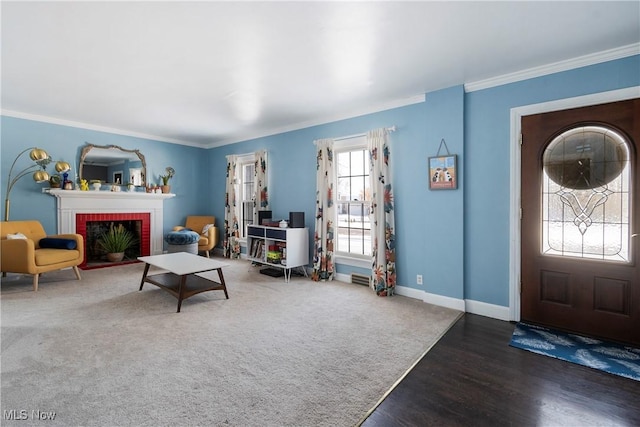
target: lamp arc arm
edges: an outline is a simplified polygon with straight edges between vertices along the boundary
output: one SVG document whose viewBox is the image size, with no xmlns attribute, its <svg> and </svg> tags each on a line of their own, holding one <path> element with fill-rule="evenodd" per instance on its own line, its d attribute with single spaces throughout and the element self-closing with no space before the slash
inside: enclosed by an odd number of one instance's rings
<svg viewBox="0 0 640 427">
<path fill-rule="evenodd" d="M 14 178 L 10 181 L 8 182 L 6 194 L 8 199 L 8 197 L 10 192 L 17 181 L 24 176 L 38 169 L 40 167 L 37 165 L 33 165 L 28 167 L 22 171 Z"/>
<path fill-rule="evenodd" d="M 20 175 L 12 180 L 11 177 L 14 168 L 16 163 L 21 156 L 28 151 L 33 149 L 35 147 L 29 147 L 18 154 L 14 160 L 11 166 L 7 180 L 7 187 L 6 196 L 8 199 L 8 195 L 11 189 L 15 183 L 20 177 L 24 176 L 24 173 L 18 174 Z M 33 164 L 32 166 L 29 167 L 33 167 Z"/>
<path fill-rule="evenodd" d="M 7 188 L 5 194 L 5 221 L 8 221 L 9 215 L 9 198 L 11 190 L 17 181 L 24 176 L 36 170 L 40 167 L 44 168 L 46 164 L 50 162 L 50 158 L 46 151 L 39 149 L 36 147 L 29 147 L 18 154 L 11 165 L 7 179 Z M 13 179 L 12 176 L 14 168 L 19 158 L 28 151 L 32 152 L 31 158 L 36 164 L 31 165 L 19 172 L 17 174 Z"/>
</svg>

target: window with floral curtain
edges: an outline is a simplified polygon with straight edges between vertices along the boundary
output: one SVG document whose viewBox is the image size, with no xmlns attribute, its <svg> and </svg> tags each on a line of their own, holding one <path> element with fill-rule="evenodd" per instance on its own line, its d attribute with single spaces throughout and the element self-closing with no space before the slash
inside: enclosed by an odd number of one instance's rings
<svg viewBox="0 0 640 427">
<path fill-rule="evenodd" d="M 225 204 L 224 233 L 223 248 L 223 253 L 225 258 L 240 258 L 239 228 L 238 219 L 238 207 L 236 201 L 236 178 L 237 156 L 233 155 L 228 155 L 227 161 Z"/>
<path fill-rule="evenodd" d="M 388 142 L 388 129 L 382 128 L 367 132 L 367 141 L 370 157 L 370 170 L 371 208 L 370 213 L 372 244 L 372 273 L 370 279 L 370 287 L 380 296 L 389 296 L 393 295 L 396 283 L 394 202 L 391 169 L 391 154 Z"/>
<path fill-rule="evenodd" d="M 334 187 L 333 146 L 333 139 L 324 139 L 315 141 L 317 157 L 316 189 L 316 204 L 314 246 L 313 266 L 312 281 L 329 281 L 333 279 L 334 269 L 333 253 L 334 249 L 334 228 L 333 219 L 335 218 Z"/>
<path fill-rule="evenodd" d="M 258 211 L 269 209 L 268 186 L 268 173 L 267 154 L 266 150 L 255 151 L 255 163 L 254 172 L 255 176 L 254 183 L 255 183 L 254 190 L 255 192 L 254 201 L 253 224 L 259 224 L 258 219 Z"/>
</svg>

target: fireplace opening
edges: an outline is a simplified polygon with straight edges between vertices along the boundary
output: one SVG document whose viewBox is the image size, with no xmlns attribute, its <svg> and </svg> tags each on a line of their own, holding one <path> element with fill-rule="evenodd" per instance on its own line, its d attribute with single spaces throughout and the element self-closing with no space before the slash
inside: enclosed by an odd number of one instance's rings
<svg viewBox="0 0 640 427">
<path fill-rule="evenodd" d="M 150 215 L 145 213 L 123 214 L 76 214 L 76 232 L 82 235 L 85 241 L 85 257 L 84 262 L 79 268 L 86 269 L 99 268 L 138 262 L 137 257 L 150 255 Z M 110 260 L 107 256 L 107 252 L 99 243 L 100 237 L 112 228 L 121 227 L 131 233 L 135 239 L 135 243 L 124 251 L 124 256 L 122 260 L 116 261 Z"/>
<path fill-rule="evenodd" d="M 113 228 L 117 228 L 121 226 L 135 237 L 135 243 L 124 251 L 124 258 L 115 262 L 125 263 L 136 261 L 138 257 L 142 255 L 141 246 L 141 234 L 142 222 L 139 220 L 128 220 L 126 221 L 88 221 L 86 231 L 86 264 L 90 267 L 99 264 L 111 263 L 114 262 L 108 259 L 106 250 L 100 244 L 100 238 Z"/>
</svg>

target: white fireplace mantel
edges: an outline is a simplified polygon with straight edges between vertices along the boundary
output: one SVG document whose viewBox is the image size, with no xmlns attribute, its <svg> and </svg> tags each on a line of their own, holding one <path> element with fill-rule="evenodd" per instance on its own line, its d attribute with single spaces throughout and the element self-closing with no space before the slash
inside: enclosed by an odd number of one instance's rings
<svg viewBox="0 0 640 427">
<path fill-rule="evenodd" d="M 174 194 L 135 192 L 120 191 L 116 192 L 106 191 L 87 191 L 50 189 L 45 192 L 57 198 L 57 226 L 59 234 L 76 233 L 76 214 L 99 213 L 113 214 L 122 213 L 150 213 L 150 235 L 151 254 L 161 254 L 163 250 L 163 201 L 176 196 Z"/>
</svg>

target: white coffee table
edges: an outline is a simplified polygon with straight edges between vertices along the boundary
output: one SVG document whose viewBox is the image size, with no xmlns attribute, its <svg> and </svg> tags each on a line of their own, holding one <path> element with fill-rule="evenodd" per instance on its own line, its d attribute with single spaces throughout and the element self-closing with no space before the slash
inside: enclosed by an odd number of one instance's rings
<svg viewBox="0 0 640 427">
<path fill-rule="evenodd" d="M 227 299 L 229 299 L 223 275 L 222 268 L 227 267 L 227 263 L 185 252 L 178 252 L 159 255 L 138 257 L 139 260 L 145 263 L 145 267 L 139 290 L 141 291 L 145 282 L 155 285 L 166 291 L 178 299 L 177 312 L 180 312 L 182 301 L 192 296 L 202 292 L 217 290 L 223 290 Z M 196 274 L 214 270 L 218 271 L 219 282 L 201 276 Z M 169 271 L 148 276 L 147 274 L 151 265 Z"/>
</svg>

